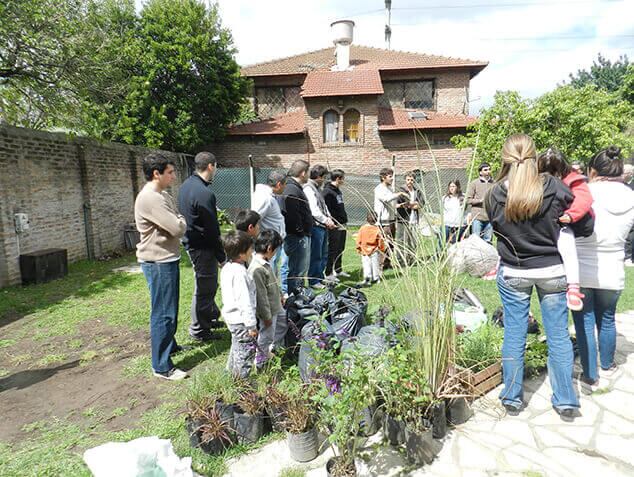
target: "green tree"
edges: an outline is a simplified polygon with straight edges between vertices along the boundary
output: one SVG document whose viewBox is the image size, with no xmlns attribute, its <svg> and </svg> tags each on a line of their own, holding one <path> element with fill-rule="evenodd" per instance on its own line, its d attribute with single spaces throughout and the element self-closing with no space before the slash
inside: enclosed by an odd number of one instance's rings
<svg viewBox="0 0 634 477">
<path fill-rule="evenodd" d="M 116 125 L 108 138 L 122 140 L 129 143 L 187 152 L 193 152 L 203 145 L 222 137 L 226 126 L 238 119 L 247 91 L 248 82 L 240 76 L 239 68 L 234 59 L 235 52 L 230 32 L 221 26 L 217 5 L 207 8 L 203 2 L 196 0 L 150 0 L 143 8 L 139 21 L 139 46 L 141 50 L 131 70 L 127 95 L 121 103 L 112 107 L 111 103 L 104 104 L 103 117 Z"/>
<path fill-rule="evenodd" d="M 6 0 L 0 3 L 0 117 L 11 124 L 40 128 L 58 125 L 71 107 L 73 94 L 71 86 L 81 70 L 81 62 L 73 45 L 81 34 L 81 21 L 84 11 L 83 0 Z"/>
<path fill-rule="evenodd" d="M 631 127 L 633 108 L 616 93 L 611 93 L 590 84 L 579 88 L 564 84 L 534 100 L 524 100 L 515 92 L 498 93 L 492 106 L 484 110 L 476 123 L 469 127 L 466 135 L 457 136 L 452 139 L 457 148 L 471 147 L 475 148 L 477 142 L 476 161 L 487 160 L 496 169 L 500 167 L 501 161 L 500 152 L 505 138 L 512 133 L 523 132 L 532 136 L 539 151 L 551 145 L 558 147 L 571 160 L 587 161 L 597 151 L 611 144 L 615 144 L 623 148 L 626 152 L 634 150 L 634 138 L 627 131 Z"/>
<path fill-rule="evenodd" d="M 589 70 L 578 70 L 576 74 L 570 74 L 570 83 L 575 87 L 582 87 L 591 84 L 610 92 L 615 92 L 620 89 L 629 64 L 628 56 L 624 55 L 620 56 L 618 60 L 613 63 L 608 59 L 599 54 L 597 59 L 590 68 Z"/>
</svg>

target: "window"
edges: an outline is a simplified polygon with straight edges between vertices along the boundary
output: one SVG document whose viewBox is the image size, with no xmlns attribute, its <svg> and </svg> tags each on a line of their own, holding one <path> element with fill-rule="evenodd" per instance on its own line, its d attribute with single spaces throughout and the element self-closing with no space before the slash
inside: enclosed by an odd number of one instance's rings
<svg viewBox="0 0 634 477">
<path fill-rule="evenodd" d="M 412 81 L 388 82 L 384 83 L 384 94 L 380 96 L 379 101 L 380 106 L 394 108 L 423 109 L 434 109 L 434 84 L 433 80 L 422 80 L 420 81 Z"/>
<path fill-rule="evenodd" d="M 344 143 L 355 143 L 359 142 L 359 133 L 360 113 L 354 109 L 350 109 L 344 113 L 343 120 L 343 126 L 344 130 L 343 139 Z"/>
<path fill-rule="evenodd" d="M 324 123 L 323 128 L 323 133 L 324 143 L 330 143 L 337 142 L 338 138 L 339 115 L 335 110 L 329 110 L 324 113 L 323 119 Z"/>
<path fill-rule="evenodd" d="M 259 118 L 264 119 L 288 112 L 294 111 L 302 107 L 302 103 L 299 87 L 260 87 L 255 89 L 256 109 Z"/>
</svg>

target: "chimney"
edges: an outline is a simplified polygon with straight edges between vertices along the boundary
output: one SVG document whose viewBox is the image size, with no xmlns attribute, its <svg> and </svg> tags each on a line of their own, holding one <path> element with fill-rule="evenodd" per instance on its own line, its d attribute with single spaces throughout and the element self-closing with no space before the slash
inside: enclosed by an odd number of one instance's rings
<svg viewBox="0 0 634 477">
<path fill-rule="evenodd" d="M 336 56 L 336 65 L 331 69 L 335 71 L 344 71 L 350 69 L 350 46 L 353 40 L 353 36 L 354 22 L 350 20 L 340 20 L 331 23 L 331 30 L 333 37 L 333 42 L 336 48 L 335 54 Z"/>
</svg>

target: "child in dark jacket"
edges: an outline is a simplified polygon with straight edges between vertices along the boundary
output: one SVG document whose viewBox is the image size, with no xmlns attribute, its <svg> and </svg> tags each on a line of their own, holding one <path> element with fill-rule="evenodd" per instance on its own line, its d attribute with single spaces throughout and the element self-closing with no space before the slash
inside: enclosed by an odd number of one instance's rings
<svg viewBox="0 0 634 477">
<path fill-rule="evenodd" d="M 586 237 L 592 234 L 594 225 L 592 210 L 593 199 L 587 183 L 586 177 L 572 170 L 564 155 L 554 147 L 550 147 L 538 157 L 539 172 L 549 174 L 561 180 L 571 191 L 574 197 L 570 206 L 558 220 L 563 225 L 558 242 L 558 249 L 563 261 L 568 285 L 566 297 L 569 309 L 576 311 L 583 309 L 583 295 L 580 290 L 579 281 L 579 266 L 576 248 L 575 237 Z"/>
</svg>

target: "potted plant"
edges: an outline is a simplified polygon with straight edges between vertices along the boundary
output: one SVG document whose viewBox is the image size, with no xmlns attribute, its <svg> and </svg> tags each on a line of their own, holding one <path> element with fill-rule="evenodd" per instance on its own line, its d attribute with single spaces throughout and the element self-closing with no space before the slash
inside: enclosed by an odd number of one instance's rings
<svg viewBox="0 0 634 477">
<path fill-rule="evenodd" d="M 317 430 L 316 426 L 317 416 L 316 408 L 310 398 L 311 391 L 309 386 L 301 385 L 293 392 L 290 392 L 289 398 L 286 403 L 286 407 L 284 411 L 284 418 L 282 422 L 283 427 L 287 433 L 287 441 L 291 457 L 298 462 L 307 462 L 316 458 L 318 454 L 319 443 Z"/>
<path fill-rule="evenodd" d="M 257 391 L 251 384 L 244 382 L 239 383 L 238 400 L 234 409 L 234 423 L 239 443 L 253 443 L 259 440 L 264 434 L 265 429 L 264 402 L 261 395 Z"/>
<path fill-rule="evenodd" d="M 212 399 L 208 398 L 201 401 L 189 401 L 188 406 L 187 427 L 192 447 L 198 447 L 208 454 L 219 454 L 233 444 L 232 431 L 226 421 L 222 417 L 216 408 L 216 402 Z"/>
</svg>

